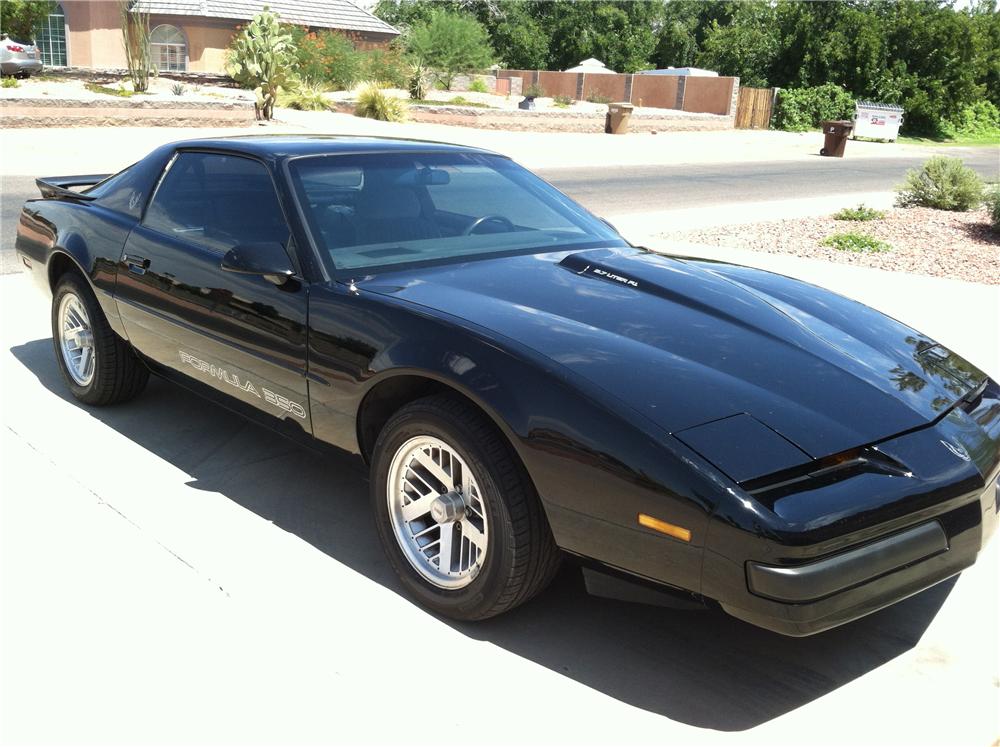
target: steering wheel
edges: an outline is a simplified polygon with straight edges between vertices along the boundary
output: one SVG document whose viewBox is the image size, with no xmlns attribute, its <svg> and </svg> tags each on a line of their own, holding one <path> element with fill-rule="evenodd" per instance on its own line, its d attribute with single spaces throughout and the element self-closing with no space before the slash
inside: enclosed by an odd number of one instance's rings
<svg viewBox="0 0 1000 747">
<path fill-rule="evenodd" d="M 500 223 L 506 226 L 507 232 L 512 232 L 516 230 L 515 226 L 509 219 L 504 216 L 495 214 L 488 214 L 476 219 L 464 230 L 462 235 L 472 235 L 479 226 L 485 223 L 490 222 Z"/>
</svg>

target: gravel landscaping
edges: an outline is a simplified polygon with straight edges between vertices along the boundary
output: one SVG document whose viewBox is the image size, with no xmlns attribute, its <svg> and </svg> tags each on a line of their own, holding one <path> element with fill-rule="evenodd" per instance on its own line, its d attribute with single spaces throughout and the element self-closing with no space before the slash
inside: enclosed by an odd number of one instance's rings
<svg viewBox="0 0 1000 747">
<path fill-rule="evenodd" d="M 991 231 L 986 208 L 964 213 L 942 211 L 925 208 L 898 208 L 887 211 L 883 219 L 870 221 L 841 221 L 828 216 L 790 219 L 662 234 L 661 238 L 770 253 L 782 253 L 867 267 L 963 280 L 1000 286 L 1000 235 Z M 858 252 L 841 250 L 820 244 L 829 235 L 846 232 L 864 234 L 889 244 L 890 250 Z"/>
</svg>

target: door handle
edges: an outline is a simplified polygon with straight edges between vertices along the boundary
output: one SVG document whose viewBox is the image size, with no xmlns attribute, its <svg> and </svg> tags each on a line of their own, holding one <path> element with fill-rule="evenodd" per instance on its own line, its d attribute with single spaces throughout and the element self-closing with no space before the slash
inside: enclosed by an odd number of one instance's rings
<svg viewBox="0 0 1000 747">
<path fill-rule="evenodd" d="M 136 255 L 124 255 L 123 259 L 126 264 L 129 271 L 130 272 L 141 275 L 145 273 L 150 264 L 150 260 Z"/>
</svg>

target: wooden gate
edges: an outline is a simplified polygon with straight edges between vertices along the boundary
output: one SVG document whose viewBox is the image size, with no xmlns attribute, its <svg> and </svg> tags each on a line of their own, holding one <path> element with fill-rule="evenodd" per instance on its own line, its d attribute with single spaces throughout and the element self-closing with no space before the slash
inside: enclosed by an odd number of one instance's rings
<svg viewBox="0 0 1000 747">
<path fill-rule="evenodd" d="M 768 129 L 772 113 L 773 89 L 769 88 L 754 88 L 740 87 L 738 97 L 735 124 L 736 129 Z"/>
</svg>

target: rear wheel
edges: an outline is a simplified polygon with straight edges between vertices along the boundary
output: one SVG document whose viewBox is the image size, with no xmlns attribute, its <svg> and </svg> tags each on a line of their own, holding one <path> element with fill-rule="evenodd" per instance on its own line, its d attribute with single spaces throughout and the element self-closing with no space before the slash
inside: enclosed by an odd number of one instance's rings
<svg viewBox="0 0 1000 747">
<path fill-rule="evenodd" d="M 51 320 L 55 353 L 61 372 L 73 396 L 80 401 L 94 405 L 106 405 L 128 400 L 140 393 L 147 383 L 149 372 L 127 343 L 112 330 L 89 286 L 77 275 L 68 272 L 60 278 L 53 296 Z"/>
<path fill-rule="evenodd" d="M 385 425 L 377 440 L 372 461 L 371 497 L 380 539 L 388 557 L 407 590 L 424 605 L 448 617 L 465 620 L 483 619 L 498 615 L 530 599 L 548 584 L 558 567 L 559 555 L 531 481 L 504 437 L 480 411 L 457 397 L 437 395 L 408 404 Z"/>
</svg>

